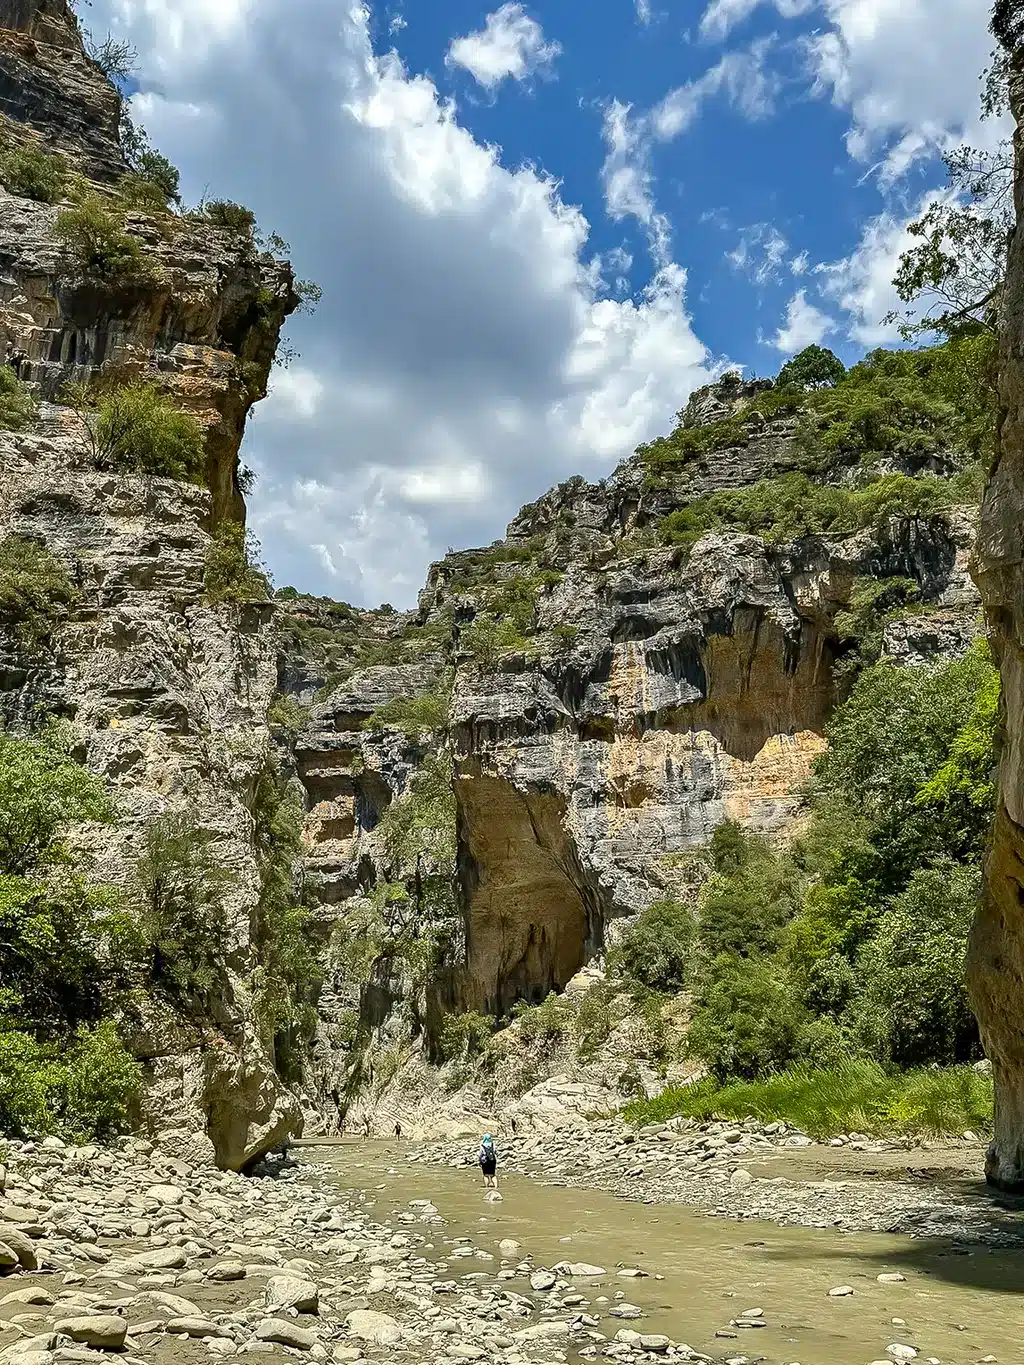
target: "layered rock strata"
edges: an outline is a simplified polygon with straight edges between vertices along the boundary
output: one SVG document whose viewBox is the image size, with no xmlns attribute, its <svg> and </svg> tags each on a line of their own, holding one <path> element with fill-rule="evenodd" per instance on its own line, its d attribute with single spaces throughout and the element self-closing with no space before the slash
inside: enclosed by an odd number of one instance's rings
<svg viewBox="0 0 1024 1365">
<path fill-rule="evenodd" d="M 958 656 L 977 634 L 978 597 L 968 571 L 975 521 L 968 507 L 929 517 L 894 516 L 869 531 L 771 545 L 758 535 L 710 531 L 684 554 L 652 534 L 662 518 L 698 496 L 801 467 L 794 416 L 765 421 L 748 439 L 654 482 L 641 457 L 628 461 L 604 484 L 572 480 L 520 512 L 503 541 L 485 550 L 454 553 L 432 568 L 415 617 L 375 616 L 375 628 L 394 661 L 360 668 L 358 652 L 340 661 L 345 681 L 324 690 L 296 744 L 297 771 L 309 804 L 306 889 L 325 935 L 411 870 L 395 863 L 378 828 L 388 812 L 400 809 L 426 756 L 441 748 L 452 756 L 459 921 L 418 1021 L 469 1011 L 495 1017 L 563 990 L 654 900 L 684 893 L 689 863 L 725 818 L 776 839 L 791 831 L 829 717 L 841 694 L 842 661 L 854 644 L 837 621 L 864 580 L 913 580 L 920 607 L 886 622 L 881 649 L 906 664 Z M 353 1053 L 327 1046 L 318 1061 L 333 1077 L 320 1085 L 322 1104 L 340 1095 L 360 1122 L 369 1109 L 383 1130 L 396 1110 L 438 1109 L 422 1067 L 431 1043 L 381 1008 L 379 992 L 357 1052 L 372 1038 L 407 1070 L 412 1090 L 386 1102 L 387 1087 L 346 1089 Z M 729 380 L 695 396 L 687 413 L 695 425 L 733 411 L 753 394 Z M 514 603 L 529 581 L 531 624 L 494 646 L 487 624 L 497 599 Z M 329 964 L 325 1019 L 335 1000 L 367 1019 L 367 993 L 333 978 Z M 444 717 L 419 731 L 396 703 L 432 696 Z M 416 993 L 410 982 L 395 981 L 393 958 L 388 999 Z M 302 670 L 286 656 L 279 675 L 299 678 Z"/>
<path fill-rule="evenodd" d="M 80 594 L 70 620 L 44 649 L 28 652 L 13 631 L 0 639 L 0 712 L 8 723 L 31 722 L 40 712 L 69 718 L 84 762 L 104 778 L 117 808 L 117 824 L 75 834 L 99 878 L 123 883 L 141 849 L 145 828 L 157 814 L 187 809 L 210 839 L 218 862 L 234 877 L 227 903 L 230 971 L 205 1010 L 187 1016 L 154 1007 L 131 1040 L 148 1080 L 141 1121 L 149 1128 L 204 1134 L 205 1149 L 224 1166 L 241 1167 L 281 1140 L 300 1121 L 296 1102 L 282 1085 L 254 1018 L 249 984 L 254 965 L 250 926 L 259 889 L 250 802 L 270 745 L 266 711 L 276 683 L 276 651 L 270 602 L 211 607 L 204 598 L 204 563 L 216 524 L 244 511 L 238 488 L 238 451 L 248 409 L 264 391 L 281 323 L 297 303 L 289 265 L 259 252 L 252 242 L 197 218 L 129 213 L 125 224 L 150 266 L 145 279 L 120 288 L 81 282 L 70 272 L 54 229 L 61 208 L 0 192 L 0 355 L 15 356 L 19 375 L 42 400 L 38 420 L 22 432 L 0 431 L 0 535 L 41 543 L 57 559 Z M 39 142 L 92 180 L 95 193 L 111 192 L 127 169 L 119 141 L 120 97 L 85 51 L 74 14 L 64 0 L 0 0 L 0 137 L 6 145 Z M 61 402 L 68 383 L 102 376 L 150 381 L 196 415 L 206 434 L 207 486 L 99 471 L 83 417 Z"/>
</svg>

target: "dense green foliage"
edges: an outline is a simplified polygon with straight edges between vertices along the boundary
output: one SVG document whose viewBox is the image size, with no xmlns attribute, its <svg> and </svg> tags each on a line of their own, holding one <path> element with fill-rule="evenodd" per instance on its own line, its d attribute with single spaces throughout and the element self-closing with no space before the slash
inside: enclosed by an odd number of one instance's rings
<svg viewBox="0 0 1024 1365">
<path fill-rule="evenodd" d="M 700 498 L 664 518 L 659 529 L 665 543 L 689 549 L 709 530 L 730 530 L 754 533 L 770 542 L 787 543 L 810 535 L 839 534 L 882 524 L 889 516 L 928 516 L 949 508 L 957 499 L 950 481 L 934 477 L 917 478 L 891 472 L 858 489 L 816 483 L 803 473 L 791 473 L 744 488 L 719 492 Z"/>
<path fill-rule="evenodd" d="M 289 786 L 274 760 L 268 757 L 258 777 L 252 807 L 255 849 L 261 883 L 252 938 L 258 964 L 255 994 L 257 1014 L 272 1044 L 277 1070 L 287 1082 L 300 1079 L 316 1023 L 315 1005 L 323 981 L 309 933 L 309 914 L 299 903 L 294 872 L 301 856 L 302 808 L 295 791 Z"/>
<path fill-rule="evenodd" d="M 0 182 L 9 193 L 47 204 L 56 204 L 66 194 L 68 179 L 66 164 L 59 154 L 50 153 L 34 142 L 7 148 L 0 155 Z"/>
<path fill-rule="evenodd" d="M 109 1017 L 111 1006 L 126 990 L 136 952 L 136 935 L 109 888 L 88 887 L 78 874 L 64 841 L 66 826 L 77 821 L 110 819 L 110 809 L 100 783 L 73 760 L 62 732 L 52 729 L 32 739 L 0 734 L 0 1130 L 13 1133 L 59 1130 L 70 1135 L 107 1136 L 122 1126 L 139 1081 L 138 1067 L 129 1058 Z"/>
<path fill-rule="evenodd" d="M 153 385 L 141 381 L 93 391 L 73 386 L 66 395 L 81 411 L 87 422 L 95 460 L 100 467 L 133 474 L 145 474 L 197 481 L 202 477 L 205 461 L 205 445 L 202 427 L 194 417 L 176 407 L 172 400 Z"/>
<path fill-rule="evenodd" d="M 688 981 L 696 932 L 696 927 L 692 913 L 687 907 L 673 900 L 662 900 L 643 910 L 635 924 L 621 942 L 609 955 L 609 966 L 620 972 L 629 980 L 651 989 L 668 991 L 681 989 Z"/>
<path fill-rule="evenodd" d="M 779 388 L 794 387 L 802 390 L 832 387 L 842 381 L 847 373 L 845 365 L 832 351 L 819 345 L 812 345 L 803 349 L 782 367 L 776 381 Z"/>
<path fill-rule="evenodd" d="M 450 702 L 450 682 L 442 681 L 433 687 L 408 697 L 399 697 L 385 703 L 363 722 L 363 729 L 392 728 L 400 729 L 411 736 L 427 731 L 441 730 L 446 724 Z"/>
<path fill-rule="evenodd" d="M 63 567 L 42 544 L 11 535 L 0 542 L 0 627 L 12 634 L 20 648 L 30 653 L 36 652 L 46 643 L 53 631 L 66 617 L 79 596 Z"/>
<path fill-rule="evenodd" d="M 225 228 L 249 240 L 254 238 L 256 231 L 256 215 L 252 210 L 242 205 L 230 201 L 212 200 L 204 203 L 201 207 L 201 211 L 207 220 L 217 226 Z"/>
<path fill-rule="evenodd" d="M 205 591 L 207 601 L 213 604 L 228 602 L 240 603 L 269 600 L 272 594 L 270 583 L 259 562 L 257 543 L 240 522 L 224 520 L 216 527 L 207 550 L 205 565 Z"/>
<path fill-rule="evenodd" d="M 54 233 L 63 250 L 66 271 L 75 282 L 92 285 L 109 290 L 131 288 L 152 281 L 153 270 L 143 253 L 139 241 L 126 231 L 123 216 L 105 205 L 97 196 L 86 196 L 75 206 L 62 210 L 57 218 Z"/>
<path fill-rule="evenodd" d="M 637 450 L 651 474 L 667 473 L 726 448 L 745 445 L 770 419 L 799 413 L 796 438 L 805 472 L 821 474 L 852 465 L 861 473 L 861 486 L 852 490 L 818 489 L 821 499 L 845 492 L 847 497 L 825 502 L 808 517 L 812 523 L 826 518 L 824 529 L 853 529 L 872 520 L 855 496 L 867 493 L 880 462 L 897 462 L 913 474 L 935 460 L 958 467 L 989 452 L 994 432 L 995 399 L 991 383 L 995 344 L 987 333 L 957 336 L 940 345 L 917 350 L 875 351 L 832 383 L 807 379 L 807 391 L 791 378 L 783 382 L 784 369 L 775 386 L 758 394 L 731 415 L 716 422 L 692 426 L 682 423 L 669 435 Z M 710 526 L 731 524 L 729 493 L 698 500 L 690 507 L 702 510 Z M 812 495 L 807 483 L 798 485 L 802 498 Z M 765 500 L 765 494 L 743 489 L 744 495 Z"/>
<path fill-rule="evenodd" d="M 714 871 L 702 894 L 695 965 L 695 1006 L 688 1047 L 720 1080 L 734 1076 L 757 1078 L 804 1059 L 829 1066 L 858 1053 L 901 1067 L 962 1062 L 976 1055 L 977 1035 L 963 985 L 963 958 L 979 883 L 979 862 L 993 808 L 992 770 L 998 675 L 980 644 L 961 660 L 930 668 L 903 668 L 885 660 L 865 669 L 828 726 L 829 746 L 818 761 L 809 796 L 812 817 L 804 833 L 787 849 L 776 849 L 728 824 L 718 830 L 710 848 Z"/>
<path fill-rule="evenodd" d="M 669 1087 L 653 1100 L 639 1100 L 628 1106 L 625 1114 L 635 1123 L 664 1122 L 673 1117 L 743 1119 L 752 1117 L 766 1123 L 782 1120 L 817 1138 L 852 1132 L 890 1134 L 894 1131 L 958 1136 L 968 1130 L 983 1131 L 991 1127 L 993 1103 L 992 1081 L 969 1067 L 892 1072 L 867 1059 L 853 1059 L 828 1069 L 796 1066 L 760 1081 L 736 1081 L 721 1085 L 712 1080 L 685 1087 Z"/>
<path fill-rule="evenodd" d="M 21 430 L 35 420 L 39 408 L 28 387 L 15 374 L 9 366 L 3 364 L 0 368 L 0 430 Z"/>
<path fill-rule="evenodd" d="M 209 836 L 187 813 L 173 812 L 158 818 L 147 827 L 142 853 L 135 866 L 130 893 L 145 947 L 146 975 L 155 990 L 163 994 L 184 1010 L 197 1010 L 223 976 L 231 946 L 227 928 L 226 899 L 236 879 L 221 864 Z"/>
</svg>

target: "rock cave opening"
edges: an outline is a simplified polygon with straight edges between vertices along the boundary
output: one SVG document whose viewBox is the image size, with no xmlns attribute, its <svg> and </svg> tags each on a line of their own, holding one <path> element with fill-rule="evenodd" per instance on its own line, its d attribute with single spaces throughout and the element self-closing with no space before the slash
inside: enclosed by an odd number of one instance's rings
<svg viewBox="0 0 1024 1365">
<path fill-rule="evenodd" d="M 552 991 L 561 992 L 572 977 L 604 946 L 604 912 L 596 883 L 583 871 L 566 820 L 566 801 L 555 793 L 521 789 L 497 777 L 461 775 L 456 782 L 459 811 L 460 876 L 464 901 L 467 954 L 461 993 L 463 1007 L 502 1018 L 518 1002 L 540 1003 Z"/>
</svg>

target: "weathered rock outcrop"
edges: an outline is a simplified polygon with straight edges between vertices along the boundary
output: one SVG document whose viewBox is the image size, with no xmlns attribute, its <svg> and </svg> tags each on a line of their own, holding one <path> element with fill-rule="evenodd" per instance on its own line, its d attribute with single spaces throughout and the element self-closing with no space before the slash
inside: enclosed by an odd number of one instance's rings
<svg viewBox="0 0 1024 1365">
<path fill-rule="evenodd" d="M 999 449 L 984 497 L 979 528 L 977 576 L 985 604 L 993 648 L 1000 666 L 1004 709 L 1003 744 L 999 774 L 1000 795 L 991 848 L 987 859 L 985 896 L 972 932 L 968 958 L 969 985 L 987 1056 L 992 1060 L 995 1085 L 995 1131 L 986 1166 L 989 1182 L 1008 1190 L 1024 1190 L 1024 1035 L 1020 1023 L 1024 1006 L 1024 537 L 1024 250 L 1024 237 L 1018 225 L 1024 220 L 1024 30 L 1008 16 L 1011 7 L 1004 6 L 1006 24 L 999 36 L 1009 52 L 1011 104 L 1016 123 L 1015 199 L 1018 227 L 1010 245 L 1007 282 L 1003 301 L 999 393 L 1000 398 Z"/>
<path fill-rule="evenodd" d="M 241 1167 L 283 1139 L 301 1121 L 295 1101 L 280 1081 L 253 1017 L 251 920 L 259 889 L 250 802 L 270 745 L 266 711 L 277 680 L 271 602 L 210 606 L 204 596 L 204 562 L 218 521 L 244 513 L 237 480 L 239 446 L 248 408 L 263 393 L 282 321 L 296 303 L 289 265 L 260 253 L 251 241 L 197 218 L 130 214 L 125 222 L 151 269 L 144 280 L 123 289 L 74 281 L 53 231 L 60 208 L 0 192 L 0 348 L 42 401 L 38 420 L 22 432 L 0 431 L 0 540 L 11 536 L 43 544 L 80 592 L 74 612 L 47 648 L 28 652 L 13 633 L 0 640 L 0 711 L 8 724 L 29 721 L 41 711 L 70 718 L 84 762 L 104 777 L 117 807 L 117 825 L 78 831 L 77 842 L 94 856 L 95 876 L 122 883 L 138 856 L 147 824 L 163 812 L 187 809 L 212 841 L 218 862 L 234 876 L 228 899 L 229 969 L 224 983 L 203 1011 L 184 1013 L 153 1007 L 130 1040 L 148 1075 L 142 1118 L 150 1129 L 207 1135 L 221 1165 Z M 6 144 L 41 140 L 105 190 L 128 170 L 117 139 L 121 98 L 84 51 L 76 20 L 65 0 L 0 0 L 0 136 Z M 206 433 L 207 486 L 99 471 L 82 416 L 61 403 L 66 382 L 100 375 L 151 381 L 198 417 Z"/>
<path fill-rule="evenodd" d="M 380 981 L 369 991 L 328 979 L 324 1016 L 339 999 L 364 1027 L 327 1066 L 333 1077 L 321 1095 L 348 1096 L 359 1116 L 376 1104 L 380 1126 L 393 1121 L 383 1085 L 344 1084 L 371 1036 L 390 1052 L 389 1070 L 430 1053 L 430 1024 L 448 1011 L 505 1017 L 518 1002 L 541 1002 L 600 956 L 642 908 L 681 889 L 689 862 L 727 817 L 774 838 L 791 830 L 827 721 L 843 689 L 841 662 L 855 645 L 838 619 L 865 580 L 913 580 L 922 608 L 887 621 L 880 646 L 908 664 L 962 653 L 977 632 L 978 596 L 967 569 L 975 530 L 969 508 L 927 517 L 894 515 L 866 531 L 773 544 L 754 534 L 713 530 L 683 553 L 653 534 L 661 519 L 705 494 L 800 468 L 795 417 L 783 415 L 756 428 L 749 438 L 655 480 L 640 456 L 600 485 L 573 479 L 522 511 L 495 547 L 452 554 L 432 568 L 417 617 L 374 617 L 382 662 L 361 669 L 358 653 L 348 655 L 345 680 L 316 703 L 296 745 L 297 770 L 310 802 L 306 890 L 323 931 L 369 910 L 382 887 L 411 878 L 382 834 L 403 809 L 415 820 L 415 778 L 428 754 L 441 747 L 452 757 L 459 927 L 447 929 L 443 961 L 414 1015 L 423 1032 L 417 1042 L 381 1004 Z M 687 412 L 695 425 L 727 415 L 758 390 L 729 380 L 695 396 Z M 408 933 L 435 934 L 427 900 L 410 892 Z M 388 1001 L 417 997 L 408 972 L 397 978 L 390 948 Z M 302 676 L 294 661 L 282 663 L 281 678 Z"/>
</svg>

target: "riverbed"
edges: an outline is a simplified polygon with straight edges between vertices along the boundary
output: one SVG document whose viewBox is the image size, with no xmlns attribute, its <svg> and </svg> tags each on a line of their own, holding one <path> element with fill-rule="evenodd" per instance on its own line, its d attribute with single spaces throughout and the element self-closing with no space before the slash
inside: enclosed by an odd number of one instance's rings
<svg viewBox="0 0 1024 1365">
<path fill-rule="evenodd" d="M 1019 1361 L 1024 1320 L 1024 1258 L 1019 1251 L 909 1236 L 857 1233 L 711 1218 L 676 1204 L 641 1204 L 601 1190 L 551 1186 L 517 1174 L 502 1180 L 502 1203 L 490 1204 L 474 1170 L 419 1166 L 400 1143 L 349 1142 L 307 1148 L 299 1159 L 328 1164 L 340 1189 L 361 1194 L 376 1219 L 396 1225 L 412 1199 L 431 1199 L 445 1222 L 438 1225 L 429 1255 L 446 1260 L 451 1275 L 518 1270 L 511 1287 L 531 1293 L 525 1262 L 549 1268 L 561 1261 L 591 1263 L 607 1272 L 597 1278 L 574 1278 L 552 1298 L 583 1295 L 583 1310 L 597 1313 L 612 1326 L 663 1334 L 717 1357 L 764 1358 L 772 1365 L 864 1365 L 898 1355 L 887 1348 L 902 1345 L 945 1365 L 971 1365 L 982 1360 Z M 623 1323 L 604 1316 L 622 1300 L 639 1307 L 644 1317 Z M 491 1257 L 452 1258 L 460 1240 Z M 736 1327 L 756 1309 L 763 1309 L 763 1327 Z M 509 1237 L 521 1245 L 515 1256 L 502 1257 L 498 1244 Z M 644 1277 L 622 1277 L 619 1269 L 642 1269 Z M 880 1283 L 879 1275 L 905 1277 Z"/>
</svg>

